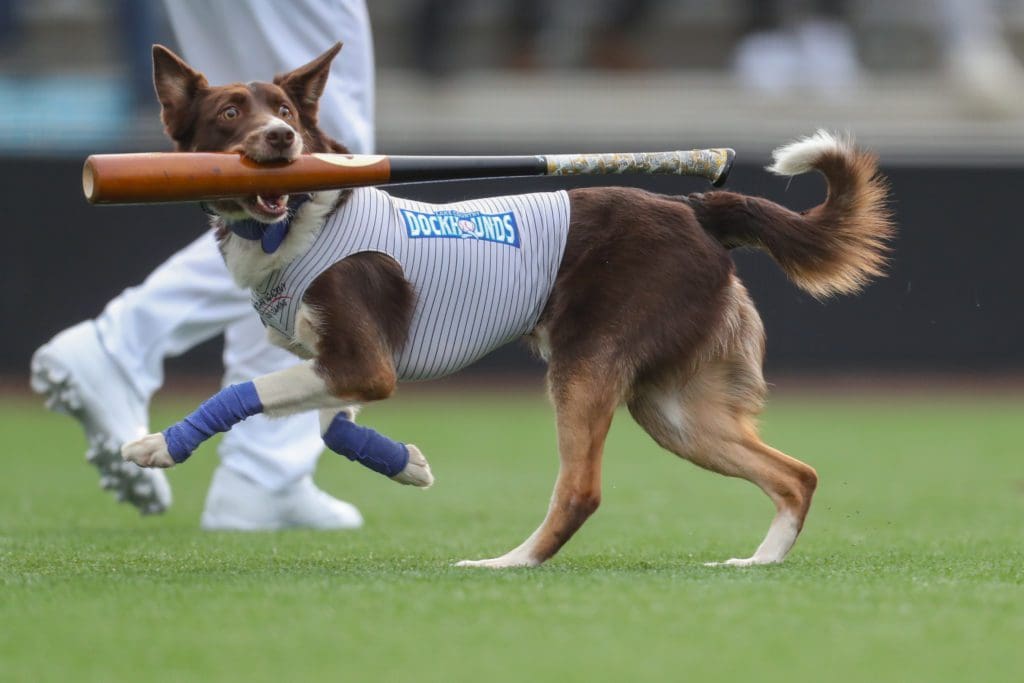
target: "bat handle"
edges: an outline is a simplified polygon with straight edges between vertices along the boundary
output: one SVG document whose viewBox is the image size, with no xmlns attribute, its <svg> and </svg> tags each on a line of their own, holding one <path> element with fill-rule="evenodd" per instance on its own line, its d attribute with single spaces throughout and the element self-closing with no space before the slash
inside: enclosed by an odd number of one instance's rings
<svg viewBox="0 0 1024 683">
<path fill-rule="evenodd" d="M 724 184 L 732 167 L 736 152 L 728 147 L 696 150 L 647 153 L 575 154 L 565 155 L 546 155 L 547 175 L 656 174 L 668 174 L 694 176 L 706 178 L 716 187 Z"/>
</svg>

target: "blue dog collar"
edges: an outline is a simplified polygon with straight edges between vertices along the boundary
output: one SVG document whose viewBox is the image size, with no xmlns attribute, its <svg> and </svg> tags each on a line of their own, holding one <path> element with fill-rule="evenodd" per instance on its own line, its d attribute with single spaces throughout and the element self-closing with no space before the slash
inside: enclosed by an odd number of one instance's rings
<svg viewBox="0 0 1024 683">
<path fill-rule="evenodd" d="M 246 219 L 241 221 L 228 223 L 227 226 L 231 232 L 246 240 L 260 240 L 263 253 L 272 254 L 281 246 L 290 229 L 290 216 L 281 221 L 271 224 L 262 223 L 254 219 Z"/>
<path fill-rule="evenodd" d="M 239 221 L 225 223 L 226 227 L 234 234 L 244 239 L 251 240 L 259 240 L 264 253 L 271 254 L 277 251 L 289 233 L 291 220 L 302 205 L 311 200 L 312 196 L 308 194 L 300 194 L 289 199 L 287 216 L 279 222 L 268 224 L 250 218 Z M 202 210 L 209 215 L 217 215 L 205 203 L 201 203 Z"/>
</svg>

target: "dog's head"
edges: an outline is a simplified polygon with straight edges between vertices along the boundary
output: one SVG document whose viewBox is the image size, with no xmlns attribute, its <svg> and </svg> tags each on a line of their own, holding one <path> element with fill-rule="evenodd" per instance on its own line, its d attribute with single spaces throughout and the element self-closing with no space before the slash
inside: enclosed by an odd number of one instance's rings
<svg viewBox="0 0 1024 683">
<path fill-rule="evenodd" d="M 167 134 L 174 141 L 177 151 L 237 152 L 257 162 L 292 161 L 301 154 L 320 152 L 348 152 L 341 144 L 332 140 L 317 127 L 318 104 L 326 84 L 331 63 L 342 47 L 338 43 L 313 61 L 290 72 L 276 76 L 272 82 L 256 82 L 211 86 L 203 74 L 195 70 L 170 50 L 160 45 L 153 46 L 154 84 L 162 110 L 161 117 Z M 288 214 L 288 197 L 262 195 L 215 201 L 208 204 L 213 211 L 229 221 L 251 218 L 264 223 L 276 223 Z"/>
</svg>

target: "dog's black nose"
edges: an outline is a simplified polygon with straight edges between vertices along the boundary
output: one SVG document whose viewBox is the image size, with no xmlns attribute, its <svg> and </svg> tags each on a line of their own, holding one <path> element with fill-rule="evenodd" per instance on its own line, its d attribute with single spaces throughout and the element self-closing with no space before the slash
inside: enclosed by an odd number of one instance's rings
<svg viewBox="0 0 1024 683">
<path fill-rule="evenodd" d="M 294 131 L 290 126 L 283 125 L 273 127 L 266 131 L 266 140 L 269 145 L 275 149 L 283 151 L 290 147 L 294 141 L 295 135 Z"/>
</svg>

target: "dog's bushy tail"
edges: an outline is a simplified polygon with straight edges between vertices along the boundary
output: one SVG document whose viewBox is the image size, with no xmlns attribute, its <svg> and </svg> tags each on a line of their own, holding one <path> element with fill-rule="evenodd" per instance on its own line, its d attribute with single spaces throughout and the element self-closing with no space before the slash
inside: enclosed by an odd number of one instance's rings
<svg viewBox="0 0 1024 683">
<path fill-rule="evenodd" d="M 873 278 L 883 274 L 889 253 L 889 242 L 895 231 L 887 201 L 887 182 L 879 174 L 876 155 L 856 149 L 851 140 L 821 130 L 814 135 L 775 150 L 769 172 L 792 177 L 815 169 L 827 177 L 828 195 L 823 203 L 802 213 L 794 212 L 766 199 L 725 192 L 713 192 L 690 197 L 690 201 L 703 227 L 727 247 L 750 246 L 763 249 L 771 255 L 794 283 L 817 298 L 858 291 Z"/>
</svg>

